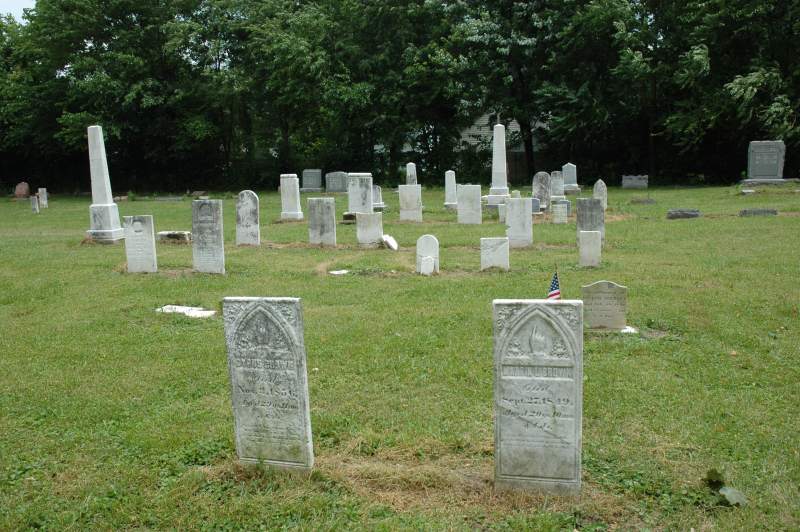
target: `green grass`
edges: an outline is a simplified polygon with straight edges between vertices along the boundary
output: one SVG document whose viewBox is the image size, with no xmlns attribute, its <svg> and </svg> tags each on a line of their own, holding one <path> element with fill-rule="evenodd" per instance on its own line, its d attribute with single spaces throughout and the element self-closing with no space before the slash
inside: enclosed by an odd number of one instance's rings
<svg viewBox="0 0 800 532">
<path fill-rule="evenodd" d="M 262 248 L 235 248 L 233 195 L 225 196 L 226 276 L 192 274 L 190 246 L 158 245 L 159 275 L 126 275 L 124 246 L 81 245 L 89 221 L 88 200 L 51 196 L 50 208 L 34 216 L 27 202 L 0 201 L 0 529 L 238 528 L 503 529 L 643 528 L 660 529 L 795 529 L 800 527 L 800 195 L 790 187 L 743 197 L 733 188 L 652 189 L 655 205 L 630 204 L 644 193 L 611 189 L 602 267 L 578 269 L 574 225 L 535 224 L 533 249 L 511 251 L 511 273 L 479 272 L 479 237 L 504 235 L 504 226 L 491 219 L 480 226 L 459 226 L 443 206 L 442 189 L 425 190 L 425 224 L 398 223 L 397 195 L 386 189 L 385 231 L 399 239 L 401 252 L 357 249 L 354 225 L 337 226 L 339 249 L 309 248 L 305 223 L 278 223 L 279 197 L 261 192 Z M 580 298 L 580 286 L 603 278 L 629 286 L 628 322 L 644 331 L 641 337 L 587 336 L 585 345 L 583 494 L 578 500 L 492 493 L 492 298 L 543 298 L 556 263 L 560 270 L 564 298 Z M 152 311 L 168 303 L 219 308 L 223 296 L 299 296 L 303 301 L 316 466 L 313 475 L 300 477 L 236 465 L 222 319 L 196 320 Z M 191 202 L 120 202 L 120 215 L 154 214 L 156 230 L 191 230 Z M 429 231 L 441 241 L 441 275 L 427 278 L 413 274 L 415 239 Z M 715 467 L 751 501 L 745 508 L 722 507 L 710 496 L 701 478 Z M 694 220 L 665 220 L 668 208 L 699 208 L 705 216 Z M 777 207 L 779 217 L 738 218 L 740 208 Z M 326 271 L 349 268 L 354 274 L 335 278 Z M 346 197 L 338 195 L 337 211 L 346 209 Z"/>
</svg>

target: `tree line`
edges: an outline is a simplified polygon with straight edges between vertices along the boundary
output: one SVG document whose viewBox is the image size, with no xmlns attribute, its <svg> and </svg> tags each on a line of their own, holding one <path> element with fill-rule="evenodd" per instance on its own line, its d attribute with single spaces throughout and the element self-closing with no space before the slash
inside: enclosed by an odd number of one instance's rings
<svg viewBox="0 0 800 532">
<path fill-rule="evenodd" d="M 60 191 L 88 190 L 86 126 L 103 124 L 114 190 L 183 190 L 189 188 L 275 187 L 280 173 L 320 167 L 329 170 L 372 171 L 379 182 L 394 184 L 407 161 L 416 161 L 422 183 L 441 183 L 448 168 L 474 182 L 489 182 L 489 143 L 465 143 L 461 132 L 487 113 L 521 125 L 509 141 L 522 146 L 527 168 L 523 186 L 536 171 L 558 169 L 566 160 L 578 164 L 579 174 L 618 183 L 622 173 L 649 173 L 653 183 L 730 183 L 743 177 L 749 140 L 782 139 L 787 143 L 787 174 L 797 174 L 800 142 L 800 0 L 391 0 L 39 0 L 21 23 L 8 16 L 0 19 L 0 180 L 5 188 L 22 179 Z"/>
</svg>

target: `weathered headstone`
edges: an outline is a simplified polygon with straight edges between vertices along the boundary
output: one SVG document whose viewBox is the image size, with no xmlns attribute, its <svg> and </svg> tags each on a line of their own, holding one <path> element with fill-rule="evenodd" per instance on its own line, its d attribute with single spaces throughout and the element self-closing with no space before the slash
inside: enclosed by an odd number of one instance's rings
<svg viewBox="0 0 800 532">
<path fill-rule="evenodd" d="M 568 208 L 567 204 L 558 202 L 560 203 L 554 203 L 551 205 L 552 221 L 553 224 L 566 224 L 568 215 Z"/>
<path fill-rule="evenodd" d="M 422 213 L 421 185 L 401 185 L 398 187 L 399 193 L 400 212 L 399 221 L 423 222 Z"/>
<path fill-rule="evenodd" d="M 482 224 L 481 190 L 480 185 L 465 185 L 459 184 L 457 187 L 457 221 L 461 224 Z"/>
<path fill-rule="evenodd" d="M 245 245 L 260 246 L 260 230 L 259 199 L 255 192 L 249 190 L 245 190 L 239 193 L 236 204 L 236 245 Z"/>
<path fill-rule="evenodd" d="M 563 177 L 560 171 L 552 171 L 550 179 L 550 203 L 559 200 L 564 200 L 565 198 Z"/>
<path fill-rule="evenodd" d="M 127 272 L 132 273 L 154 273 L 158 271 L 157 262 L 153 215 L 139 215 L 137 216 L 125 216 L 123 220 L 127 263 Z"/>
<path fill-rule="evenodd" d="M 445 201 L 444 206 L 448 209 L 456 209 L 457 205 L 456 176 L 455 171 L 449 170 L 445 172 Z"/>
<path fill-rule="evenodd" d="M 495 489 L 528 490 L 561 495 L 578 495 L 581 483 L 583 352 L 583 303 L 575 300 L 494 300 L 494 406 L 495 428 Z"/>
<path fill-rule="evenodd" d="M 647 189 L 649 181 L 649 175 L 622 175 L 622 189 Z"/>
<path fill-rule="evenodd" d="M 535 216 L 541 213 L 541 207 L 539 199 L 534 197 L 535 198 L 531 198 L 532 208 L 532 212 Z"/>
<path fill-rule="evenodd" d="M 356 213 L 356 225 L 357 241 L 360 246 L 368 248 L 378 247 L 382 242 L 383 236 L 382 213 L 359 213 Z"/>
<path fill-rule="evenodd" d="M 417 175 L 415 163 L 409 162 L 406 166 L 406 185 L 417 185 L 418 183 L 417 179 Z"/>
<path fill-rule="evenodd" d="M 599 266 L 601 261 L 602 237 L 600 231 L 578 231 L 579 263 L 580 267 L 594 267 Z"/>
<path fill-rule="evenodd" d="M 496 205 L 502 203 L 505 198 L 509 196 L 509 192 L 507 178 L 507 166 L 506 145 L 505 126 L 501 124 L 496 124 L 493 129 L 492 173 L 492 178 L 491 187 L 487 199 L 488 205 Z"/>
<path fill-rule="evenodd" d="M 508 198 L 505 203 L 506 211 L 506 233 L 509 240 L 510 247 L 517 248 L 527 247 L 533 244 L 533 226 L 532 203 L 531 198 Z"/>
<path fill-rule="evenodd" d="M 416 272 L 428 275 L 439 272 L 439 243 L 437 237 L 427 234 L 422 236 L 417 240 L 416 247 Z M 426 258 L 430 259 L 432 266 L 432 270 L 427 274 L 422 265 Z"/>
<path fill-rule="evenodd" d="M 754 208 L 750 209 L 746 209 L 740 210 L 739 215 L 740 217 L 763 216 L 777 216 L 778 212 L 776 209 L 760 208 Z"/>
<path fill-rule="evenodd" d="M 377 185 L 373 185 L 373 212 L 382 212 L 385 208 L 385 204 L 382 199 L 382 188 Z"/>
<path fill-rule="evenodd" d="M 308 224 L 309 244 L 328 246 L 336 246 L 336 221 L 335 202 L 334 198 L 308 198 Z"/>
<path fill-rule="evenodd" d="M 632 332 L 636 330 L 626 326 L 627 287 L 608 281 L 599 281 L 582 287 L 582 297 L 584 304 L 584 317 L 587 329 L 592 330 L 628 331 Z"/>
<path fill-rule="evenodd" d="M 667 211 L 667 219 L 684 219 L 697 218 L 701 216 L 701 212 L 696 209 L 672 209 Z"/>
<path fill-rule="evenodd" d="M 603 180 L 599 178 L 594 185 L 593 190 L 593 198 L 598 199 L 601 201 L 604 211 L 607 210 L 608 203 L 607 198 L 607 187 Z"/>
<path fill-rule="evenodd" d="M 766 184 L 783 182 L 783 173 L 786 149 L 785 145 L 783 141 L 753 141 L 749 143 L 748 154 L 748 169 L 747 174 L 748 178 L 743 182 L 746 184 L 757 184 L 761 183 Z"/>
<path fill-rule="evenodd" d="M 577 220 L 577 230 L 579 234 L 582 231 L 600 231 L 603 243 L 605 239 L 605 212 L 602 206 L 602 201 L 594 198 L 579 198 L 576 200 Z"/>
<path fill-rule="evenodd" d="M 304 169 L 302 173 L 302 187 L 301 192 L 322 192 L 322 169 Z"/>
<path fill-rule="evenodd" d="M 36 195 L 32 195 L 28 198 L 30 198 L 31 209 L 33 213 L 39 214 L 40 212 L 40 206 L 38 197 Z"/>
<path fill-rule="evenodd" d="M 567 217 L 570 217 L 572 214 L 572 202 L 569 200 L 565 199 L 561 198 L 563 199 L 552 199 L 551 202 L 551 210 L 554 205 L 558 204 L 562 204 L 566 206 L 567 208 Z"/>
<path fill-rule="evenodd" d="M 348 213 L 352 214 L 361 213 L 373 213 L 372 180 L 372 175 L 369 173 L 350 173 L 348 176 Z"/>
<path fill-rule="evenodd" d="M 15 198 L 18 200 L 24 199 L 29 197 L 31 192 L 30 187 L 28 183 L 23 181 L 19 183 L 15 186 Z"/>
<path fill-rule="evenodd" d="M 300 198 L 299 181 L 296 174 L 281 174 L 280 179 L 281 211 L 280 220 L 303 220 L 303 215 L 300 203 Z"/>
<path fill-rule="evenodd" d="M 325 174 L 326 192 L 347 192 L 347 172 L 337 171 L 335 172 L 330 172 Z"/>
<path fill-rule="evenodd" d="M 497 204 L 498 220 L 501 223 L 505 223 L 507 219 L 507 207 L 506 203 Z"/>
<path fill-rule="evenodd" d="M 225 268 L 222 207 L 222 200 L 193 200 L 192 205 L 192 227 L 193 267 L 194 271 L 204 273 L 225 274 Z"/>
<path fill-rule="evenodd" d="M 539 200 L 540 206 L 542 209 L 546 209 L 549 205 L 550 197 L 550 174 L 546 172 L 537 172 L 534 176 L 532 184 L 532 195 Z"/>
<path fill-rule="evenodd" d="M 39 204 L 41 208 L 48 208 L 48 193 L 46 188 L 39 188 L 37 194 L 39 200 Z"/>
<path fill-rule="evenodd" d="M 562 168 L 562 174 L 564 181 L 564 190 L 565 194 L 577 194 L 581 192 L 581 189 L 577 182 L 577 167 L 572 163 L 566 163 Z"/>
<path fill-rule="evenodd" d="M 232 396 L 236 450 L 240 462 L 269 465 L 274 468 L 309 471 L 314 463 L 307 377 L 307 368 L 303 329 L 303 315 L 300 298 L 225 297 L 223 301 L 223 313 Z"/>
<path fill-rule="evenodd" d="M 510 269 L 509 262 L 509 241 L 508 237 L 500 237 L 496 238 L 480 238 L 481 260 L 481 271 L 491 268 L 497 268 L 507 271 Z"/>
<path fill-rule="evenodd" d="M 114 202 L 111 189 L 102 129 L 99 125 L 88 127 L 88 139 L 92 194 L 92 204 L 90 208 L 90 228 L 87 232 L 87 236 L 98 243 L 114 243 L 124 238 L 124 233 L 120 223 L 118 208 Z"/>
</svg>

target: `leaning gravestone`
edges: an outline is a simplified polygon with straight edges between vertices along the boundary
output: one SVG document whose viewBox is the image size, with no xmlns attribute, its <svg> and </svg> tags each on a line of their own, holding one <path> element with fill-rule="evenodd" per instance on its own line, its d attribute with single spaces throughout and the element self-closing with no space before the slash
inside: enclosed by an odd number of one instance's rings
<svg viewBox="0 0 800 532">
<path fill-rule="evenodd" d="M 30 198 L 31 209 L 33 213 L 39 214 L 40 212 L 40 206 L 38 197 L 34 195 L 33 194 Z"/>
<path fill-rule="evenodd" d="M 334 198 L 308 198 L 308 221 L 309 243 L 315 245 L 332 246 L 336 246 L 336 223 L 335 202 Z"/>
<path fill-rule="evenodd" d="M 550 196 L 550 174 L 546 172 L 537 172 L 533 178 L 532 187 L 532 193 L 533 197 L 538 199 L 541 208 L 545 209 L 549 206 Z"/>
<path fill-rule="evenodd" d="M 239 460 L 246 463 L 263 464 L 277 468 L 309 471 L 313 466 L 314 459 L 312 442 L 302 306 L 299 298 L 226 297 L 223 301 L 223 315 L 231 385 L 236 449 Z"/>
<path fill-rule="evenodd" d="M 566 224 L 568 215 L 568 204 L 558 202 L 551 205 L 552 219 L 552 224 Z"/>
<path fill-rule="evenodd" d="M 303 215 L 300 203 L 299 181 L 296 174 L 281 174 L 280 179 L 281 211 L 280 220 L 303 220 Z"/>
<path fill-rule="evenodd" d="M 398 187 L 399 193 L 400 215 L 399 217 L 400 221 L 423 222 L 422 213 L 421 185 L 401 185 Z"/>
<path fill-rule="evenodd" d="M 510 247 L 515 248 L 527 247 L 533 244 L 533 225 L 532 202 L 531 198 L 514 198 L 512 197 L 505 200 L 506 214 L 505 213 L 506 233 L 509 240 Z"/>
<path fill-rule="evenodd" d="M 602 237 L 600 231 L 584 231 L 582 230 L 578 232 L 579 260 L 579 266 L 584 267 L 594 267 L 599 266 L 601 261 Z"/>
<path fill-rule="evenodd" d="M 48 193 L 46 188 L 39 188 L 37 194 L 37 195 L 39 199 L 39 203 L 41 208 L 48 208 Z"/>
<path fill-rule="evenodd" d="M 600 199 L 590 198 L 579 198 L 576 200 L 577 206 L 577 230 L 579 234 L 582 231 L 600 231 L 603 242 L 605 235 L 605 212 Z"/>
<path fill-rule="evenodd" d="M 193 200 L 192 205 L 192 232 L 193 266 L 194 271 L 204 273 L 225 274 L 225 264 L 223 230 L 222 200 Z"/>
<path fill-rule="evenodd" d="M 356 219 L 356 227 L 357 241 L 360 247 L 369 248 L 378 247 L 383 241 L 383 236 L 382 213 L 359 213 L 355 213 Z"/>
<path fill-rule="evenodd" d="M 582 287 L 582 297 L 584 304 L 584 317 L 587 329 L 591 330 L 625 332 L 636 332 L 633 328 L 626 326 L 627 287 L 608 281 L 600 281 Z"/>
<path fill-rule="evenodd" d="M 607 195 L 607 187 L 603 180 L 599 179 L 595 184 L 593 188 L 593 198 L 601 200 L 604 212 L 607 209 L 608 204 Z"/>
<path fill-rule="evenodd" d="M 500 489 L 517 489 L 564 495 L 578 495 L 581 484 L 583 313 L 583 302 L 572 300 L 494 300 L 494 406 L 495 428 L 495 488 Z"/>
<path fill-rule="evenodd" d="M 301 192 L 322 192 L 322 173 L 321 169 L 304 169 L 302 173 L 302 187 Z"/>
<path fill-rule="evenodd" d="M 260 230 L 259 199 L 255 192 L 249 190 L 245 190 L 239 193 L 236 204 L 236 246 L 245 245 L 260 246 Z"/>
<path fill-rule="evenodd" d="M 418 183 L 417 179 L 417 175 L 415 163 L 407 163 L 406 168 L 406 185 L 417 185 Z"/>
<path fill-rule="evenodd" d="M 783 141 L 753 141 L 749 143 L 748 154 L 748 178 L 742 182 L 749 185 L 756 184 L 779 184 L 785 181 L 783 178 L 783 173 L 786 148 Z"/>
<path fill-rule="evenodd" d="M 325 174 L 326 192 L 332 193 L 339 192 L 347 192 L 347 172 L 338 171 L 336 172 L 332 172 Z"/>
<path fill-rule="evenodd" d="M 456 175 L 454 171 L 450 170 L 445 172 L 445 200 L 444 205 L 446 209 L 455 209 L 457 206 Z"/>
<path fill-rule="evenodd" d="M 348 210 L 347 214 L 353 215 L 357 213 L 373 213 L 373 202 L 372 175 L 369 173 L 350 173 L 348 176 Z"/>
<path fill-rule="evenodd" d="M 496 238 L 480 238 L 481 262 L 481 271 L 491 268 L 498 268 L 507 272 L 510 268 L 509 261 L 509 241 L 508 237 L 500 237 Z"/>
<path fill-rule="evenodd" d="M 647 189 L 649 181 L 649 175 L 622 175 L 622 189 Z"/>
<path fill-rule="evenodd" d="M 459 224 L 482 224 L 481 190 L 480 185 L 463 185 L 459 184 L 457 187 L 457 220 Z"/>
<path fill-rule="evenodd" d="M 88 140 L 92 195 L 92 203 L 90 207 L 90 228 L 87 232 L 87 236 L 94 241 L 101 243 L 114 243 L 124 238 L 123 231 L 120 222 L 118 208 L 113 199 L 107 162 L 102 128 L 96 125 L 88 127 Z"/>
<path fill-rule="evenodd" d="M 439 273 L 439 243 L 437 237 L 427 234 L 422 236 L 417 240 L 416 247 L 416 272 L 428 275 L 435 273 Z M 425 264 L 430 262 L 430 269 L 425 269 Z"/>
<path fill-rule="evenodd" d="M 127 260 L 127 272 L 132 273 L 157 273 L 157 262 L 153 215 L 140 215 L 138 216 L 127 216 L 123 217 L 126 256 Z"/>
</svg>

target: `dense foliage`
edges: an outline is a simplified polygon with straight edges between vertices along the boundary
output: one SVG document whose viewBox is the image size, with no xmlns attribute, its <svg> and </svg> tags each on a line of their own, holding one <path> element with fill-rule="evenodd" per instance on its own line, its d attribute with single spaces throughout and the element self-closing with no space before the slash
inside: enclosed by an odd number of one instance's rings
<svg viewBox="0 0 800 532">
<path fill-rule="evenodd" d="M 579 165 L 581 177 L 601 176 L 614 184 L 622 173 L 648 173 L 659 183 L 728 182 L 739 179 L 745 167 L 747 142 L 756 139 L 783 139 L 788 147 L 787 174 L 798 172 L 800 93 L 800 0 L 531 0 L 396 0 L 39 0 L 22 25 L 9 17 L 0 20 L 0 180 L 5 187 L 21 179 L 67 191 L 87 187 L 86 126 L 104 125 L 115 190 L 177 190 L 202 187 L 274 186 L 279 173 L 310 167 L 374 172 L 379 180 L 393 184 L 406 160 L 416 160 L 422 182 L 438 183 L 450 166 L 476 180 L 488 181 L 486 150 L 464 144 L 461 132 L 482 114 L 518 120 L 529 172 L 556 169 L 567 159 Z"/>
</svg>

